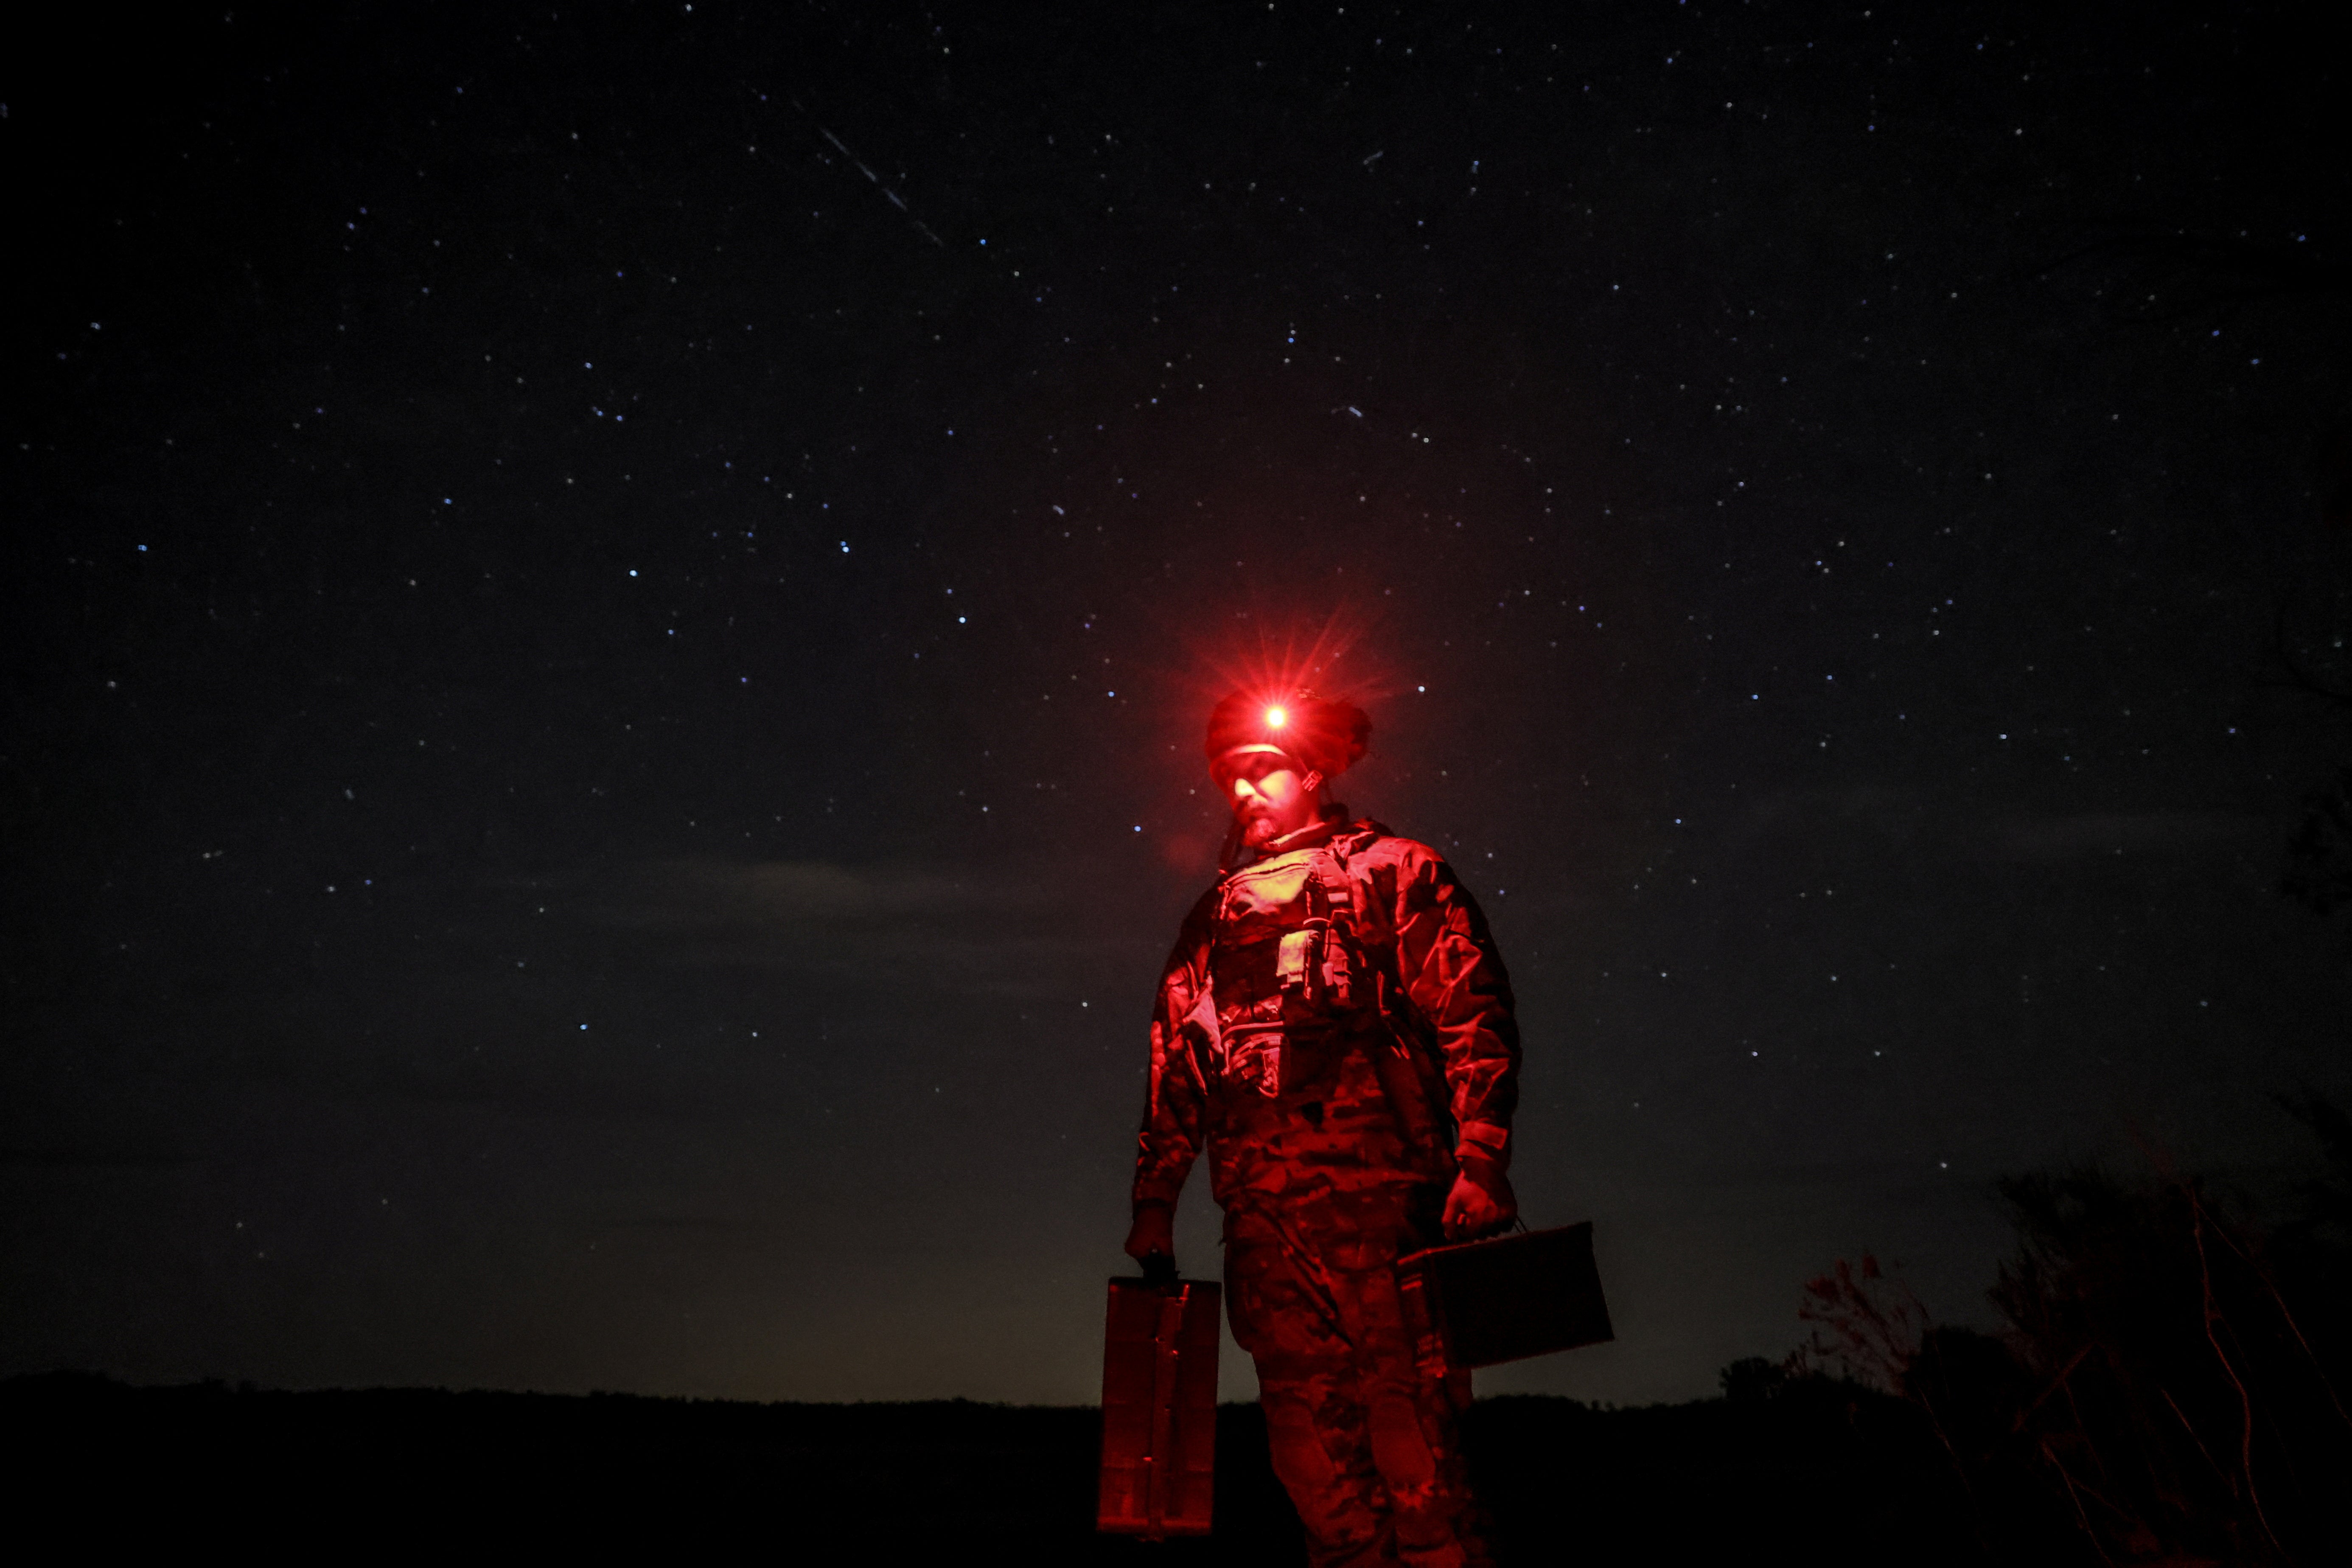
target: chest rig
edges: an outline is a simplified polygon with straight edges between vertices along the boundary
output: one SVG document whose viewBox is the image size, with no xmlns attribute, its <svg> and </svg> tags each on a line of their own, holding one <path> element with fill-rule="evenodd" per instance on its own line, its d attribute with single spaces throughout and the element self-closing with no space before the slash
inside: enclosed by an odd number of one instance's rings
<svg viewBox="0 0 2352 1568">
<path fill-rule="evenodd" d="M 1211 974 L 1219 1027 L 1218 1074 L 1226 1083 L 1271 1097 L 1307 1088 L 1329 1074 L 1349 1035 L 1364 1026 L 1376 1010 L 1374 976 L 1360 940 L 1353 891 L 1343 856 L 1327 843 L 1274 857 L 1232 872 L 1222 886 L 1211 953 Z"/>
</svg>

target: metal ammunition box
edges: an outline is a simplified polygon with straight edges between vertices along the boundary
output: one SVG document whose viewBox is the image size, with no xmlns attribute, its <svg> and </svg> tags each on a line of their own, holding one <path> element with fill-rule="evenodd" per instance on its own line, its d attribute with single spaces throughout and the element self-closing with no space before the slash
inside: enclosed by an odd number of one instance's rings
<svg viewBox="0 0 2352 1568">
<path fill-rule="evenodd" d="M 1130 1278 L 1110 1280 L 1105 1342 L 1102 1439 L 1097 1529 L 1153 1539 L 1209 1533 L 1212 1525 L 1222 1289 L 1219 1284 L 1186 1281 L 1164 1285 Z"/>
<path fill-rule="evenodd" d="M 1410 1323 L 1418 1338 L 1418 1358 L 1429 1373 L 1490 1365 L 1612 1340 L 1613 1333 L 1592 1256 L 1591 1224 L 1583 1224 L 1420 1251 L 1400 1259 L 1397 1268 Z"/>
</svg>

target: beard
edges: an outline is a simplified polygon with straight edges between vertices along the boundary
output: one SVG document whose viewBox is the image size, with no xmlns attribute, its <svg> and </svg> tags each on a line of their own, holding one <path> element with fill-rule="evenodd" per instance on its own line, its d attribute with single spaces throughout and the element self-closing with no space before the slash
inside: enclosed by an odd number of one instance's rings
<svg viewBox="0 0 2352 1568">
<path fill-rule="evenodd" d="M 1245 813 L 1242 822 L 1242 843 L 1248 848 L 1261 848 L 1280 835 L 1279 826 L 1271 813 L 1261 810 Z"/>
</svg>

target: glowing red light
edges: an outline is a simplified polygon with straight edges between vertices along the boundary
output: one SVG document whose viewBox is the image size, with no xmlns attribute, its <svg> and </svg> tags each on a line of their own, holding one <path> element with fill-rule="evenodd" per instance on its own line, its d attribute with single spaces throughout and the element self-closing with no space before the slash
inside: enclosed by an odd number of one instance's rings
<svg viewBox="0 0 2352 1568">
<path fill-rule="evenodd" d="M 1268 728 L 1279 729 L 1286 723 L 1287 715 L 1286 710 L 1278 705 L 1266 709 L 1265 719 Z"/>
</svg>

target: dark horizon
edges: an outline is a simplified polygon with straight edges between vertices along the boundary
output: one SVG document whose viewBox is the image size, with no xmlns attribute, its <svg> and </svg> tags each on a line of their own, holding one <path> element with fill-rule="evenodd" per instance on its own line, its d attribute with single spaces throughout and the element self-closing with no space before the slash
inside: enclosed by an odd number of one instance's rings
<svg viewBox="0 0 2352 1568">
<path fill-rule="evenodd" d="M 10 316 L 8 606 L 0 1374 L 81 1366 L 139 1381 L 620 1390 L 743 1398 L 1092 1401 L 1125 1210 L 1152 982 L 1222 832 L 1199 759 L 1201 723 L 1230 675 L 1319 646 L 1376 725 L 1349 805 L 1445 852 L 1488 916 L 1517 988 L 1528 1056 L 1514 1177 L 1531 1225 L 1593 1221 L 1617 1342 L 1480 1374 L 1479 1388 L 1635 1403 L 1706 1395 L 1726 1363 L 1792 1346 L 1801 1284 L 1841 1256 L 1895 1258 L 1939 1319 L 1988 1325 L 2005 1172 L 2158 1159 L 2276 1197 L 2317 1159 L 2280 1094 L 2352 1099 L 2347 927 L 2280 891 L 2306 798 L 2341 775 L 2352 709 L 2294 686 L 2293 668 L 2352 692 L 2342 162 L 2326 154 L 2337 58 L 2295 7 L 1937 13 L 1689 5 L 1525 17 L 1293 5 L 1020 20 L 995 12 L 698 5 L 690 8 L 239 9 L 140 25 L 68 18 L 7 64 L 0 126 L 30 279 Z M 1217 1217 L 1196 1175 L 1178 1230 L 1186 1270 L 1213 1272 Z"/>
</svg>

